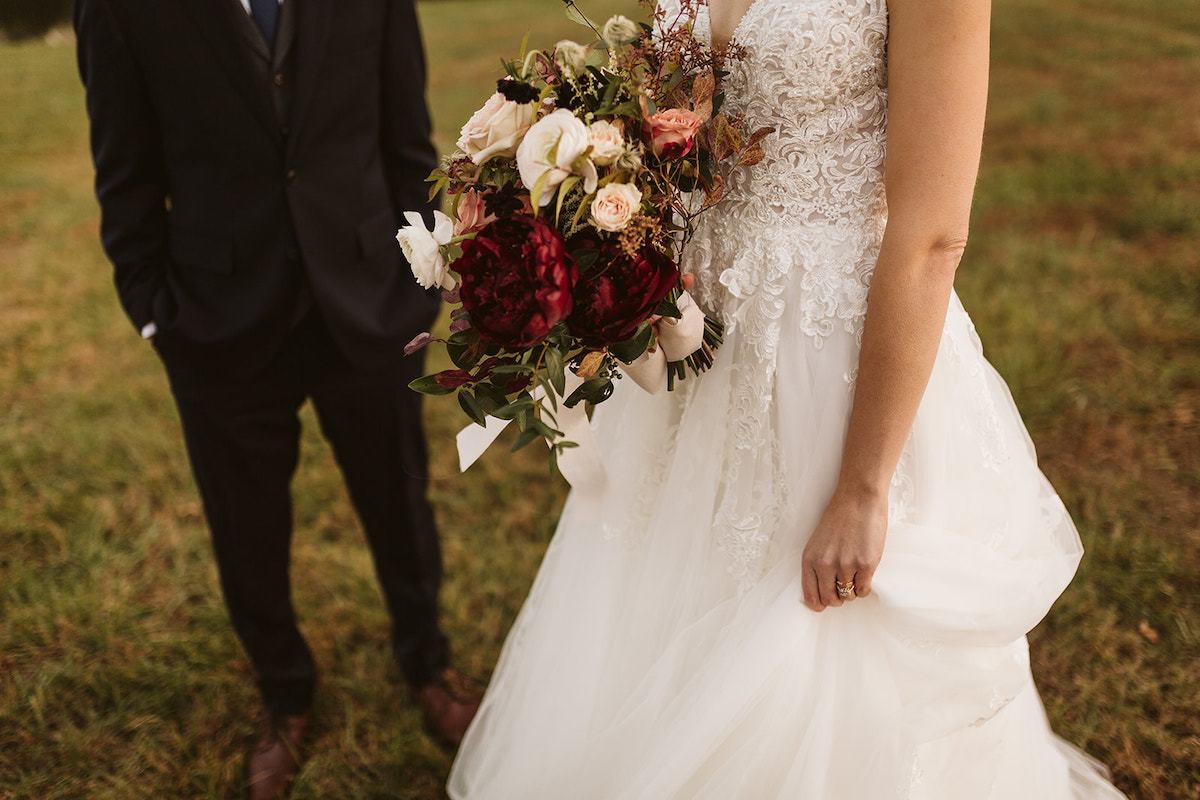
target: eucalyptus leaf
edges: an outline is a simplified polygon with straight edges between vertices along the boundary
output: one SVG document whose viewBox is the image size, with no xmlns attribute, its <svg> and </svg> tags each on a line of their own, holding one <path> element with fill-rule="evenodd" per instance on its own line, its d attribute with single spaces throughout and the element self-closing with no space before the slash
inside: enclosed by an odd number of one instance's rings
<svg viewBox="0 0 1200 800">
<path fill-rule="evenodd" d="M 562 397 L 565 391 L 565 366 L 563 354 L 558 348 L 551 346 L 546 349 L 545 354 L 546 358 L 545 362 L 549 380 L 557 396 Z"/>
<path fill-rule="evenodd" d="M 486 426 L 486 415 L 472 393 L 469 389 L 464 388 L 459 390 L 458 395 L 458 401 L 463 410 L 473 422 L 481 426 Z"/>
<path fill-rule="evenodd" d="M 509 376 L 514 377 L 529 374 L 534 372 L 534 366 L 526 364 L 503 364 L 492 368 L 491 374 L 495 376 Z"/>
<path fill-rule="evenodd" d="M 600 252 L 598 249 L 588 248 L 575 251 L 572 254 L 579 270 L 588 270 L 597 260 Z"/>
<path fill-rule="evenodd" d="M 431 202 L 436 199 L 440 192 L 448 185 L 449 181 L 448 177 L 441 177 L 431 183 L 428 200 Z"/>
<path fill-rule="evenodd" d="M 566 15 L 569 20 L 593 29 L 597 28 L 596 24 L 587 17 L 582 12 L 578 7 L 571 3 L 566 6 Z"/>
<path fill-rule="evenodd" d="M 661 316 L 676 319 L 682 319 L 682 314 L 678 307 L 676 300 L 669 297 L 661 301 L 655 312 Z"/>
<path fill-rule="evenodd" d="M 475 360 L 468 358 L 469 348 L 466 344 L 462 343 L 451 342 L 447 344 L 446 350 L 453 364 L 461 369 L 468 370 L 472 369 L 475 365 Z"/>
<path fill-rule="evenodd" d="M 530 422 L 529 430 L 535 431 L 539 435 L 548 440 L 552 440 L 563 435 L 563 432 L 552 428 L 539 418 L 535 418 Z"/>
<path fill-rule="evenodd" d="M 542 405 L 543 413 L 549 413 L 545 406 L 545 401 L 549 401 L 550 405 L 553 410 L 557 411 L 557 405 L 556 392 L 548 377 L 547 373 L 544 372 L 538 375 L 538 385 L 544 390 L 544 396 L 542 399 Z"/>
<path fill-rule="evenodd" d="M 451 388 L 440 385 L 433 374 L 416 379 L 409 383 L 409 388 L 420 393 L 430 395 L 446 395 L 454 392 L 456 388 Z"/>
<path fill-rule="evenodd" d="M 542 437 L 540 433 L 533 429 L 529 428 L 521 432 L 510 447 L 510 452 L 515 452 L 523 448 L 532 442 Z"/>
<path fill-rule="evenodd" d="M 597 377 L 586 381 L 577 388 L 565 401 L 565 405 L 569 408 L 573 408 L 581 401 L 586 401 L 595 404 L 602 402 L 612 394 L 614 387 L 612 380 L 607 378 Z"/>
<path fill-rule="evenodd" d="M 491 415 L 500 419 L 509 420 L 518 418 L 520 414 L 528 412 L 534 405 L 532 399 L 525 395 L 491 412 Z"/>
<path fill-rule="evenodd" d="M 642 323 L 630 339 L 610 347 L 609 352 L 620 361 L 627 364 L 631 363 L 643 354 L 649 346 L 653 337 L 653 326 L 648 320 Z"/>
<path fill-rule="evenodd" d="M 475 387 L 475 397 L 481 408 L 486 413 L 495 416 L 495 412 L 508 404 L 507 396 L 499 389 L 490 384 L 482 383 Z"/>
<path fill-rule="evenodd" d="M 552 170 L 547 169 L 537 180 L 534 186 L 530 192 L 530 199 L 535 208 L 539 207 L 543 204 L 539 201 L 544 192 L 544 187 Z M 548 154 L 547 159 L 550 163 L 554 163 L 554 160 L 557 149 L 557 143 L 554 147 L 555 153 Z"/>
</svg>

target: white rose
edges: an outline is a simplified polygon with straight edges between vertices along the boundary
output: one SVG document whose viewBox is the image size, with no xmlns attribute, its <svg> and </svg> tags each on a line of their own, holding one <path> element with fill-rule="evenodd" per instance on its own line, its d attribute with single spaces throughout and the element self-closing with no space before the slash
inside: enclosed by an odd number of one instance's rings
<svg viewBox="0 0 1200 800">
<path fill-rule="evenodd" d="M 560 69 L 572 76 L 582 75 L 586 67 L 586 61 L 588 53 L 588 48 L 571 40 L 562 40 L 555 44 L 553 56 Z"/>
<path fill-rule="evenodd" d="M 522 136 L 531 124 L 534 110 L 532 104 L 524 104 L 506 100 L 498 91 L 490 97 L 481 109 L 475 112 L 461 130 L 457 145 L 477 166 L 496 156 L 513 157 Z"/>
<path fill-rule="evenodd" d="M 606 21 L 602 30 L 602 37 L 606 45 L 610 48 L 614 48 L 637 39 L 640 35 L 641 31 L 637 24 L 622 15 L 615 15 Z"/>
<path fill-rule="evenodd" d="M 591 219 L 598 228 L 608 231 L 618 231 L 624 228 L 641 207 L 642 191 L 634 184 L 610 183 L 599 190 L 591 205 Z"/>
<path fill-rule="evenodd" d="M 589 128 L 589 134 L 592 151 L 591 159 L 598 165 L 605 166 L 612 164 L 622 153 L 624 146 L 624 137 L 621 129 L 605 120 L 601 120 L 592 124 Z"/>
<path fill-rule="evenodd" d="M 526 133 L 516 152 L 516 158 L 522 182 L 531 193 L 538 182 L 545 176 L 538 205 L 544 206 L 550 203 L 558 186 L 573 172 L 575 162 L 586 153 L 590 145 L 589 128 L 568 109 L 558 109 L 532 125 Z M 595 167 L 586 159 L 581 167 L 587 192 L 594 190 L 596 179 Z"/>
<path fill-rule="evenodd" d="M 396 237 L 418 283 L 424 288 L 439 287 L 453 290 L 456 281 L 448 274 L 448 267 L 442 255 L 441 247 L 449 243 L 453 235 L 454 222 L 440 211 L 434 211 L 434 227 L 432 231 L 427 230 L 423 219 L 418 212 L 408 211 L 404 215 L 408 225 L 399 230 Z"/>
</svg>

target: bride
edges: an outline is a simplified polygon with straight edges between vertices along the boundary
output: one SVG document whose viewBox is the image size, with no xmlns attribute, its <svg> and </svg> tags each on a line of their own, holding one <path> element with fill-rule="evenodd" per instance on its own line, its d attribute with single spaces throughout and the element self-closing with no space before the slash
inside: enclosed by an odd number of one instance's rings
<svg viewBox="0 0 1200 800">
<path fill-rule="evenodd" d="M 675 392 L 650 395 L 625 380 L 592 422 L 610 478 L 600 497 L 572 496 L 451 774 L 447 791 L 456 800 L 804 800 L 1121 798 L 1095 763 L 1051 734 L 1030 674 L 1025 637 L 1069 582 L 1082 552 L 1070 516 L 1037 468 L 1033 449 L 1006 387 L 983 357 L 974 328 L 951 288 L 964 246 L 982 139 L 988 76 L 989 0 L 710 0 L 691 23 L 716 48 L 735 40 L 746 52 L 725 78 L 726 110 L 745 114 L 749 129 L 771 124 L 764 161 L 729 174 L 726 199 L 703 218 L 685 256 L 698 302 L 728 326 L 713 368 Z M 663 0 L 668 19 L 681 13 L 677 0 Z"/>
</svg>

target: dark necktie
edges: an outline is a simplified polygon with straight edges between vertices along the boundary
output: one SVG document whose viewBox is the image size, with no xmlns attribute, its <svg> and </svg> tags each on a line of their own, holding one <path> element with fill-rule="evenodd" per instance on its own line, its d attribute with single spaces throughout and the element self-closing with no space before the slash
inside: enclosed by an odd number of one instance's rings
<svg viewBox="0 0 1200 800">
<path fill-rule="evenodd" d="M 250 5 L 253 18 L 263 35 L 268 45 L 273 46 L 279 9 L 278 0 L 250 0 Z"/>
</svg>

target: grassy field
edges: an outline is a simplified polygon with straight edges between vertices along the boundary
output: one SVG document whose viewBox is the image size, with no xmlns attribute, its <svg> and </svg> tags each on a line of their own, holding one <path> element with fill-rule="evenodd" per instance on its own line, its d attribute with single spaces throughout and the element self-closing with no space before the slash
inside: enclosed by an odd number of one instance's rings
<svg viewBox="0 0 1200 800">
<path fill-rule="evenodd" d="M 994 363 L 1010 383 L 1050 476 L 1073 513 L 1089 551 L 1076 581 L 1031 638 L 1036 674 L 1055 729 L 1111 766 L 1117 784 L 1135 799 L 1200 798 L 1200 217 L 1200 5 L 1170 0 L 995 0 L 994 71 L 988 132 L 972 234 L 958 287 Z M 242 754 L 256 700 L 247 664 L 224 617 L 204 526 L 161 368 L 121 316 L 98 243 L 82 98 L 69 45 L 0 46 L 0 799 L 226 798 L 239 796 Z M 308 423 L 296 489 L 295 581 L 303 626 L 323 670 L 312 755 L 295 790 L 296 798 L 438 798 L 452 756 L 430 742 L 388 656 L 387 623 L 364 544 L 327 449 Z M 482 687 L 539 560 L 565 492 L 546 476 L 543 454 L 531 447 L 514 458 L 498 447 L 463 477 L 457 474 L 451 439 L 461 422 L 456 403 L 433 401 L 427 415 L 435 452 L 433 494 L 443 528 L 446 560 L 445 619 L 460 670 Z M 554 0 L 444 0 L 422 4 L 439 148 L 449 149 L 463 120 L 484 100 L 499 63 L 532 27 L 531 43 L 547 45 L 574 32 Z M 599 17 L 633 3 L 593 0 L 584 4 Z"/>
</svg>

